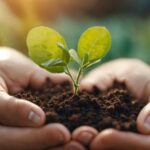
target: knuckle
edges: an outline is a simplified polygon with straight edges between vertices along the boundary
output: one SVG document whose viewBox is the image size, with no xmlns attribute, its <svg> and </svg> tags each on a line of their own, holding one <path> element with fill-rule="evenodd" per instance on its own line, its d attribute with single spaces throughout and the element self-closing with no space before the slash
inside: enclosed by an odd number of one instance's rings
<svg viewBox="0 0 150 150">
<path fill-rule="evenodd" d="M 20 101 L 12 96 L 11 95 L 9 99 L 8 97 L 7 104 L 7 108 L 11 113 L 12 115 L 19 116 L 20 115 L 20 111 L 22 111 L 22 107 L 23 109 L 22 104 L 21 102 L 20 104 Z"/>
</svg>

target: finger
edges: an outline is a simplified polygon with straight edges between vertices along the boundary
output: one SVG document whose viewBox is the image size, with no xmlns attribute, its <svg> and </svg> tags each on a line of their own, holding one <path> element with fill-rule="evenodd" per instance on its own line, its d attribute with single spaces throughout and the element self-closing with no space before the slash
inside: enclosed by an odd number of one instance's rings
<svg viewBox="0 0 150 150">
<path fill-rule="evenodd" d="M 66 81 L 70 82 L 70 78 L 65 74 L 63 73 L 59 74 L 55 73 L 51 73 L 37 66 L 32 73 L 30 77 L 30 79 L 29 83 L 35 88 L 39 88 L 46 80 L 48 77 L 51 81 L 52 79 L 52 82 L 58 84 L 56 83 L 61 83 L 65 81 Z"/>
<path fill-rule="evenodd" d="M 15 98 L 15 97 L 10 96 L 6 93 L 4 92 L 0 92 L 0 123 L 6 125 L 16 126 L 33 127 L 38 127 L 44 124 L 45 120 L 45 114 L 41 108 L 34 104 L 28 101 Z"/>
<path fill-rule="evenodd" d="M 4 92 L 8 92 L 7 86 L 4 80 L 2 80 L 4 79 L 0 77 L 0 91 Z"/>
<path fill-rule="evenodd" d="M 64 82 L 62 81 L 66 80 L 67 76 L 63 75 L 57 75 L 50 73 L 47 71 L 41 68 L 25 56 L 22 54 L 11 48 L 3 47 L 2 47 L 0 51 L 0 54 L 4 57 L 0 57 L 0 75 L 6 83 L 10 93 L 14 93 L 19 91 L 23 89 L 29 85 L 29 84 L 33 85 L 36 89 L 36 87 L 40 87 L 45 81 L 45 80 L 47 77 L 51 79 L 55 82 Z"/>
<path fill-rule="evenodd" d="M 44 150 L 64 150 L 64 146 L 61 146 L 57 147 L 46 149 Z"/>
<path fill-rule="evenodd" d="M 67 143 L 70 139 L 70 134 L 68 130 L 62 125 L 58 124 L 49 124 L 49 125 L 39 128 L 24 128 L 0 127 L 0 137 L 3 137 L 1 138 L 0 139 L 0 143 L 1 149 L 10 150 L 10 149 L 13 150 L 40 150 L 47 149 L 54 146 L 59 146 L 59 145 Z"/>
<path fill-rule="evenodd" d="M 117 63 L 119 64 L 123 63 L 122 64 L 124 70 L 120 70 L 118 65 L 118 70 L 115 71 L 117 81 L 122 82 L 124 82 L 129 90 L 130 91 L 131 91 L 133 95 L 137 97 L 139 99 L 148 99 L 148 98 L 150 95 L 150 75 L 149 77 L 150 71 L 149 66 L 147 65 L 143 62 L 139 60 L 135 59 L 130 59 L 132 60 L 123 60 L 124 62 Z M 138 65 L 138 71 L 136 68 Z M 132 67 L 129 67 L 130 66 Z"/>
<path fill-rule="evenodd" d="M 85 150 L 85 147 L 79 143 L 75 141 L 70 141 L 70 142 L 63 146 L 56 147 L 48 149 L 49 150 Z"/>
<path fill-rule="evenodd" d="M 148 150 L 150 147 L 150 137 L 149 137 L 142 135 L 132 133 L 128 132 L 122 132 L 112 129 L 107 129 L 99 134 L 93 141 L 91 145 L 91 149 L 94 150 L 127 150 Z"/>
<path fill-rule="evenodd" d="M 111 73 L 107 71 L 103 71 L 103 72 L 100 70 L 96 72 L 94 71 L 88 75 L 87 76 L 86 78 L 81 81 L 81 89 L 82 89 L 90 91 L 94 88 L 92 87 L 96 87 L 102 91 L 106 90 L 107 89 L 113 85 L 114 79 L 113 74 L 111 74 Z"/>
<path fill-rule="evenodd" d="M 93 139 L 97 136 L 98 132 L 97 130 L 91 127 L 87 126 L 83 126 L 81 127 L 80 127 L 73 131 L 72 135 L 72 139 L 79 142 L 80 143 L 86 146 L 90 144 Z"/>
<path fill-rule="evenodd" d="M 150 103 L 148 103 L 142 110 L 139 115 L 137 119 L 137 126 L 139 131 L 144 134 L 150 134 Z"/>
<path fill-rule="evenodd" d="M 79 143 L 75 141 L 72 141 L 68 143 L 64 146 L 64 150 L 86 150 L 84 146 Z"/>
</svg>

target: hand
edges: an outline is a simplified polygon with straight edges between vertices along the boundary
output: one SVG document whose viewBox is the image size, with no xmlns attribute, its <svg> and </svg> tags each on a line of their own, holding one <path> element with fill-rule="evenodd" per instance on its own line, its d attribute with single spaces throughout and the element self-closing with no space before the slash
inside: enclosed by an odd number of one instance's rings
<svg viewBox="0 0 150 150">
<path fill-rule="evenodd" d="M 149 66 L 142 62 L 138 60 L 134 59 L 120 59 L 105 64 L 95 70 L 85 77 L 81 83 L 82 89 L 91 90 L 95 86 L 100 89 L 102 90 L 106 90 L 108 88 L 112 86 L 114 81 L 124 82 L 127 86 L 130 91 L 138 98 L 140 99 L 140 98 L 144 99 L 148 101 L 150 100 L 150 70 Z M 134 133 L 128 133 L 117 131 L 113 129 L 108 129 L 100 133 L 93 139 L 93 136 L 88 144 L 90 144 L 91 141 L 91 149 L 94 150 L 121 150 L 119 149 L 126 150 L 132 150 L 134 149 L 139 150 L 149 150 L 150 148 L 150 136 L 136 134 Z M 143 109 L 139 115 L 137 121 L 137 126 L 139 131 L 144 134 L 150 134 L 150 104 L 147 104 Z M 90 130 L 87 129 L 87 133 L 90 133 Z M 78 136 L 77 141 L 79 138 Z M 82 130 L 79 131 L 82 132 Z"/>
<path fill-rule="evenodd" d="M 29 85 L 37 88 L 41 86 L 47 77 L 49 77 L 55 82 L 60 82 L 66 80 L 66 77 L 62 75 L 55 75 L 51 74 L 37 66 L 24 56 L 20 53 L 12 49 L 3 47 L 4 48 L 0 48 L 0 145 L 1 149 L 6 150 L 45 150 L 52 147 L 57 146 L 61 144 L 64 144 L 70 140 L 70 134 L 68 130 L 62 125 L 58 124 L 50 124 L 42 127 L 45 121 L 45 115 L 42 109 L 34 104 L 28 101 L 22 99 L 18 99 L 14 97 L 7 94 L 19 91 L 25 87 Z"/>
<path fill-rule="evenodd" d="M 82 89 L 91 90 L 92 90 L 93 86 L 95 86 L 101 90 L 105 90 L 109 88 L 113 85 L 114 81 L 115 80 L 122 83 L 123 82 L 124 82 L 129 90 L 139 99 L 145 97 L 143 98 L 147 99 L 149 95 L 150 83 L 150 75 L 149 77 L 150 72 L 150 68 L 148 65 L 141 61 L 136 59 L 117 59 L 119 60 L 112 61 L 105 64 L 94 70 L 88 75 L 84 78 L 81 83 Z"/>
</svg>

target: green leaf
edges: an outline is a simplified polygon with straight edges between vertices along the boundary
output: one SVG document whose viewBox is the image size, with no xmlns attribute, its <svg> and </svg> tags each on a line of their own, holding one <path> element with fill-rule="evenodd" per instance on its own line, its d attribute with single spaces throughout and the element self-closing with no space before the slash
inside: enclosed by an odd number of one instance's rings
<svg viewBox="0 0 150 150">
<path fill-rule="evenodd" d="M 66 51 L 67 51 L 67 50 L 63 44 L 59 42 L 57 42 L 57 46 Z"/>
<path fill-rule="evenodd" d="M 64 66 L 50 66 L 46 67 L 42 67 L 45 69 L 49 71 L 49 72 L 56 73 L 60 73 L 64 72 L 65 69 Z"/>
<path fill-rule="evenodd" d="M 70 56 L 68 49 L 61 43 L 59 42 L 58 41 L 57 46 L 62 49 L 66 57 L 68 62 L 69 62 Z"/>
<path fill-rule="evenodd" d="M 70 59 L 70 57 L 71 56 L 67 55 L 66 50 L 64 53 L 64 50 L 62 48 L 58 47 L 57 43 L 61 43 L 64 47 L 66 49 L 67 49 L 67 45 L 64 39 L 59 33 L 52 29 L 47 27 L 41 26 L 40 27 L 36 27 L 31 30 L 28 34 L 27 39 L 27 44 L 29 51 L 29 55 L 32 59 L 35 62 L 39 65 L 40 65 L 45 62 L 52 59 L 60 59 L 64 61 L 66 63 L 68 63 Z M 61 69 L 56 69 L 56 71 L 59 70 L 63 70 Z M 54 70 L 55 70 L 55 68 L 51 69 Z"/>
<path fill-rule="evenodd" d="M 73 60 L 79 64 L 81 64 L 81 60 L 79 56 L 78 55 L 77 51 L 73 49 L 70 49 L 69 52 L 70 55 Z"/>
<path fill-rule="evenodd" d="M 86 68 L 91 67 L 91 66 L 96 64 L 100 62 L 101 60 L 102 59 L 98 60 L 97 60 L 93 62 L 88 64 L 88 65 L 85 66 Z"/>
<path fill-rule="evenodd" d="M 92 27 L 86 30 L 81 36 L 78 43 L 78 53 L 80 58 L 83 59 L 85 53 L 88 53 L 89 57 L 88 59 L 89 62 L 93 62 L 97 60 L 102 59 L 102 57 L 104 57 L 109 50 L 111 46 L 111 36 L 108 30 L 104 27 L 98 26 L 94 26 L 96 27 Z"/>
<path fill-rule="evenodd" d="M 89 57 L 88 53 L 85 53 L 83 58 L 82 61 L 82 65 L 86 67 L 89 63 Z"/>
<path fill-rule="evenodd" d="M 44 67 L 59 66 L 65 66 L 66 65 L 63 60 L 59 59 L 52 59 L 50 60 L 49 60 L 45 62 L 42 63 L 41 66 Z"/>
</svg>

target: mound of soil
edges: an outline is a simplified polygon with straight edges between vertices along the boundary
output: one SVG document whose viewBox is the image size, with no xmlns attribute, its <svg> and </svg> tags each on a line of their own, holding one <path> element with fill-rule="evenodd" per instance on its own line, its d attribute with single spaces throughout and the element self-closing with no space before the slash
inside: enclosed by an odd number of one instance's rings
<svg viewBox="0 0 150 150">
<path fill-rule="evenodd" d="M 76 128 L 82 125 L 88 125 L 93 127 L 100 131 L 107 128 L 114 128 L 120 130 L 127 131 L 138 132 L 136 126 L 136 119 L 138 114 L 145 104 L 146 103 L 138 103 L 136 99 L 130 94 L 125 86 L 117 83 L 110 89 L 108 91 L 102 92 L 95 88 L 95 89 L 92 93 L 88 93 L 84 91 L 80 93 L 77 97 L 72 94 L 71 86 L 66 82 L 60 85 L 55 85 L 49 80 L 47 80 L 41 89 L 37 90 L 33 89 L 34 88 L 29 87 L 23 91 L 13 95 L 19 98 L 26 99 L 38 105 L 45 111 L 46 115 L 46 123 L 50 123 L 57 122 L 61 123 L 65 125 L 72 131 Z"/>
</svg>

